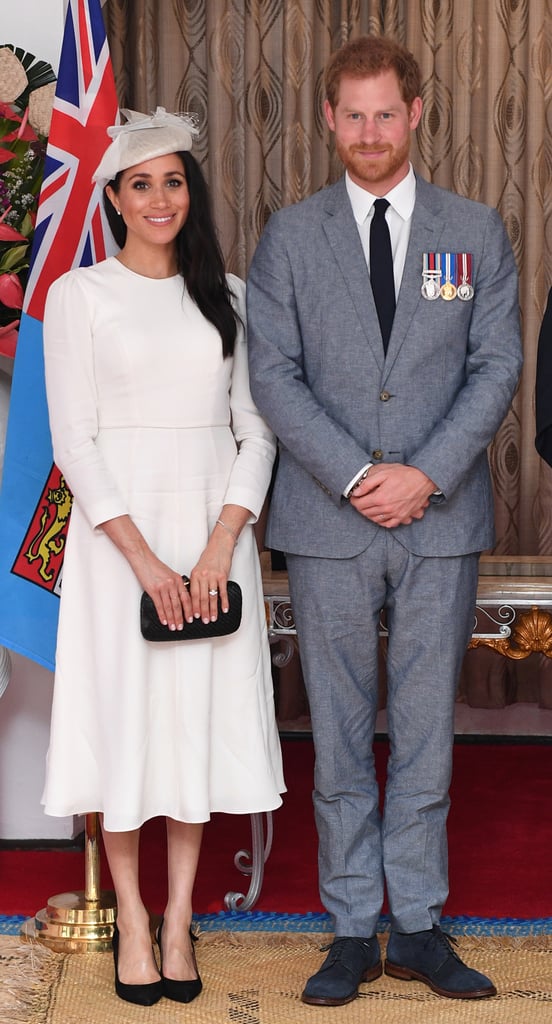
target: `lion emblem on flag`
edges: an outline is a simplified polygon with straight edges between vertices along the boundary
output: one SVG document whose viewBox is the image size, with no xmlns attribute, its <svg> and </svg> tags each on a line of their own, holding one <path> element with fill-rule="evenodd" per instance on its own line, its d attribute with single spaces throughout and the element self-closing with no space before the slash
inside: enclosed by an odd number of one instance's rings
<svg viewBox="0 0 552 1024">
<path fill-rule="evenodd" d="M 26 559 L 30 564 L 40 558 L 41 562 L 38 572 L 41 578 L 46 582 L 51 582 L 54 573 L 49 571 L 50 563 L 52 556 L 61 554 L 65 543 L 65 536 L 64 531 L 69 519 L 73 499 L 62 475 L 59 487 L 47 489 L 47 505 L 43 506 L 40 521 L 40 528 L 37 534 L 33 537 L 25 554 Z"/>
</svg>

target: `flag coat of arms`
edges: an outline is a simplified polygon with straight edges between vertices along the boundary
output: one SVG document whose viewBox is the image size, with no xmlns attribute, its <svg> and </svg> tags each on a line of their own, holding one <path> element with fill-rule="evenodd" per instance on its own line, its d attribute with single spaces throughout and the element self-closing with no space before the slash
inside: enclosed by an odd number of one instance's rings
<svg viewBox="0 0 552 1024">
<path fill-rule="evenodd" d="M 16 350 L 0 500 L 0 643 L 52 669 L 54 664 L 63 554 L 72 498 L 66 482 L 54 464 L 49 430 L 44 377 L 42 325 L 45 300 L 50 283 L 72 267 L 96 263 L 117 250 L 103 211 L 101 191 L 90 180 L 109 141 L 106 129 L 117 121 L 118 106 L 100 0 L 68 0 L 57 85 L 34 236 L 32 258 Z"/>
</svg>

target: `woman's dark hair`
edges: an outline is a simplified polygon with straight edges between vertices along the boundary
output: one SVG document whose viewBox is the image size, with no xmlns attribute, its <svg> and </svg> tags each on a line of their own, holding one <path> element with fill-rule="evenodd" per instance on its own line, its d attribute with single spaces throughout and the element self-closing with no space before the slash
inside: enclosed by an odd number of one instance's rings
<svg viewBox="0 0 552 1024">
<path fill-rule="evenodd" d="M 221 335 L 224 358 L 233 353 L 240 318 L 232 304 L 232 293 L 227 283 L 223 258 L 211 212 L 209 194 L 203 174 L 195 158 L 188 152 L 177 153 L 183 163 L 190 199 L 190 205 L 186 222 L 177 238 L 178 268 L 184 279 L 191 297 L 207 320 L 212 323 Z M 127 230 L 123 218 L 119 217 L 104 188 L 104 206 L 108 222 L 116 242 L 122 249 L 126 240 Z M 116 194 L 120 191 L 121 171 L 110 184 Z"/>
</svg>

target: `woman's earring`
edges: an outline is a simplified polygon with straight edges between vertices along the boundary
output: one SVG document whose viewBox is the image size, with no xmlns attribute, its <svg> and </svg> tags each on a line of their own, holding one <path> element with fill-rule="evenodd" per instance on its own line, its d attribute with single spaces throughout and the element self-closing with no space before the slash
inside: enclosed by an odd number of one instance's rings
<svg viewBox="0 0 552 1024">
<path fill-rule="evenodd" d="M 118 216 L 121 216 L 121 212 L 118 208 L 116 211 Z"/>
</svg>

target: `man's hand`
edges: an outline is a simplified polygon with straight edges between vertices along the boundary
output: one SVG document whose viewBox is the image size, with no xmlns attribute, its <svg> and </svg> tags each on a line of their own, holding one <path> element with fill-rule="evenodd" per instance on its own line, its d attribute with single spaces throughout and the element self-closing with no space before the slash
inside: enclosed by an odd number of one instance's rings
<svg viewBox="0 0 552 1024">
<path fill-rule="evenodd" d="M 436 484 L 419 469 L 398 463 L 383 463 L 371 467 L 366 478 L 354 489 L 350 502 L 358 512 L 378 525 L 390 528 L 411 523 L 413 519 L 422 519 L 429 504 L 429 496 L 438 489 Z"/>
</svg>

